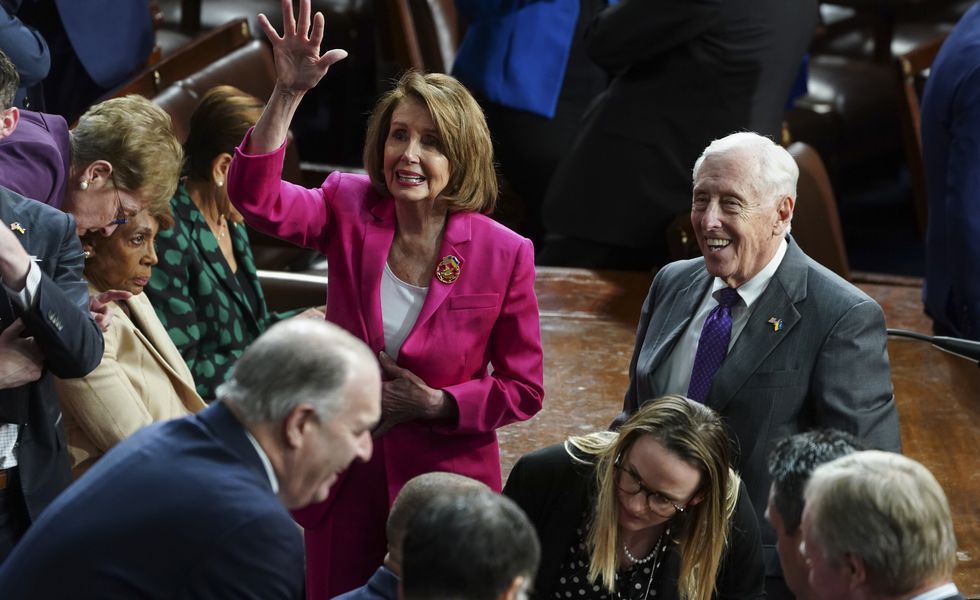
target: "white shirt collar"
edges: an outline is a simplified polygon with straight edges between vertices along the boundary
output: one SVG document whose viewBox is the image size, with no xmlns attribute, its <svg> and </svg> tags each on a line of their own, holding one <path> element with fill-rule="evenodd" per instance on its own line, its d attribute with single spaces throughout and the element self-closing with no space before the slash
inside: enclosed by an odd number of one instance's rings
<svg viewBox="0 0 980 600">
<path fill-rule="evenodd" d="M 272 466 L 271 462 L 261 446 L 251 433 L 246 429 L 244 429 L 246 435 L 256 451 L 264 467 L 270 483 L 273 493 L 277 494 L 279 490 L 278 480 Z"/>
<path fill-rule="evenodd" d="M 787 240 L 783 237 L 772 259 L 754 276 L 736 289 L 741 299 L 745 304 L 750 309 L 753 304 L 764 292 L 779 266 L 786 253 L 788 246 Z M 712 286 L 711 294 L 715 295 L 717 291 L 729 286 L 721 278 L 715 277 Z"/>
<path fill-rule="evenodd" d="M 934 588 L 911 598 L 908 600 L 939 600 L 959 594 L 957 587 L 954 583 L 948 583 L 941 586 Z"/>
</svg>

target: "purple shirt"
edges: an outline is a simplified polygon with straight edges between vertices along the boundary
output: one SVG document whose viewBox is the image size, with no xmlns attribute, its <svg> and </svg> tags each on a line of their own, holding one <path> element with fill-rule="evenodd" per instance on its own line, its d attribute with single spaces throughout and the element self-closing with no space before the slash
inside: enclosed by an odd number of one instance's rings
<svg viewBox="0 0 980 600">
<path fill-rule="evenodd" d="M 12 134 L 0 140 L 0 185 L 27 197 L 61 209 L 69 173 L 69 134 L 66 121 L 62 116 L 21 110 L 18 125 Z"/>
</svg>

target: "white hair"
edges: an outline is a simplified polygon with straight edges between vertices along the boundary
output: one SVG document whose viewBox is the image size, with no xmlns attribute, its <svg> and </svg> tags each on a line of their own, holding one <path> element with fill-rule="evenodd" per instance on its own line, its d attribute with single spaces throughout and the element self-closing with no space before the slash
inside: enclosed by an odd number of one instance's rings
<svg viewBox="0 0 980 600">
<path fill-rule="evenodd" d="M 768 138 L 753 132 L 737 132 L 711 142 L 704 150 L 695 163 L 693 170 L 693 180 L 697 179 L 700 168 L 705 158 L 739 153 L 748 158 L 754 159 L 745 163 L 746 172 L 751 178 L 753 189 L 763 198 L 774 204 L 786 196 L 795 200 L 797 195 L 797 183 L 799 176 L 799 168 L 794 158 L 783 148 Z"/>
</svg>

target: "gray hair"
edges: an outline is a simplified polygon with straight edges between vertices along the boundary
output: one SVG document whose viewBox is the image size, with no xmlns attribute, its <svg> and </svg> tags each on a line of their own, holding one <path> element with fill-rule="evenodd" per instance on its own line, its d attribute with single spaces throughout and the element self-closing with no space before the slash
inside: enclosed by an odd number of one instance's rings
<svg viewBox="0 0 980 600">
<path fill-rule="evenodd" d="M 847 554 L 860 557 L 865 563 L 870 588 L 878 594 L 905 595 L 922 584 L 939 578 L 949 580 L 956 561 L 956 544 L 951 515 L 945 494 L 934 476 L 920 463 L 901 455 L 877 451 L 864 451 L 845 456 L 816 468 L 804 493 L 812 531 L 824 546 L 827 559 L 835 563 Z"/>
<path fill-rule="evenodd" d="M 15 66 L 6 54 L 0 49 L 0 110 L 5 110 L 13 106 L 13 102 L 20 82 L 20 78 Z"/>
<path fill-rule="evenodd" d="M 304 403 L 312 405 L 321 419 L 327 419 L 344 407 L 347 383 L 358 369 L 377 368 L 374 356 L 365 344 L 338 326 L 314 319 L 295 318 L 278 323 L 266 331 L 244 352 L 235 365 L 227 381 L 217 388 L 217 399 L 235 407 L 246 423 L 276 422 L 282 420 L 296 407 Z"/>
<path fill-rule="evenodd" d="M 789 436 L 780 440 L 769 454 L 768 467 L 772 482 L 773 502 L 781 517 L 786 535 L 794 535 L 799 527 L 804 506 L 804 489 L 814 469 L 820 465 L 854 452 L 862 450 L 866 447 L 851 434 L 835 429 L 809 431 Z"/>
<path fill-rule="evenodd" d="M 799 168 L 794 158 L 783 148 L 768 138 L 753 132 L 737 132 L 711 142 L 705 149 L 695 163 L 692 177 L 696 181 L 701 165 L 706 157 L 739 153 L 752 160 L 746 161 L 745 167 L 752 180 L 753 189 L 764 199 L 773 204 L 786 196 L 796 199 Z"/>
</svg>

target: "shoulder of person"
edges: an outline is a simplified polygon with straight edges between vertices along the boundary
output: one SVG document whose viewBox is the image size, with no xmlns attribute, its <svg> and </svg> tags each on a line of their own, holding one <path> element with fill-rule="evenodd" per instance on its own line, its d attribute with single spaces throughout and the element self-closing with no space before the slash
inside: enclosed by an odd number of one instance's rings
<svg viewBox="0 0 980 600">
<path fill-rule="evenodd" d="M 500 247 L 507 250 L 516 251 L 529 240 L 488 216 L 474 211 L 456 212 L 454 218 L 465 218 L 470 220 L 473 240 L 479 243 L 483 240 L 492 239 L 495 247 Z"/>
<path fill-rule="evenodd" d="M 877 303 L 868 294 L 840 276 L 807 256 L 807 294 L 818 299 L 819 303 L 828 307 L 833 307 L 839 310 L 846 310 L 861 303 L 870 302 L 878 307 Z"/>
</svg>

